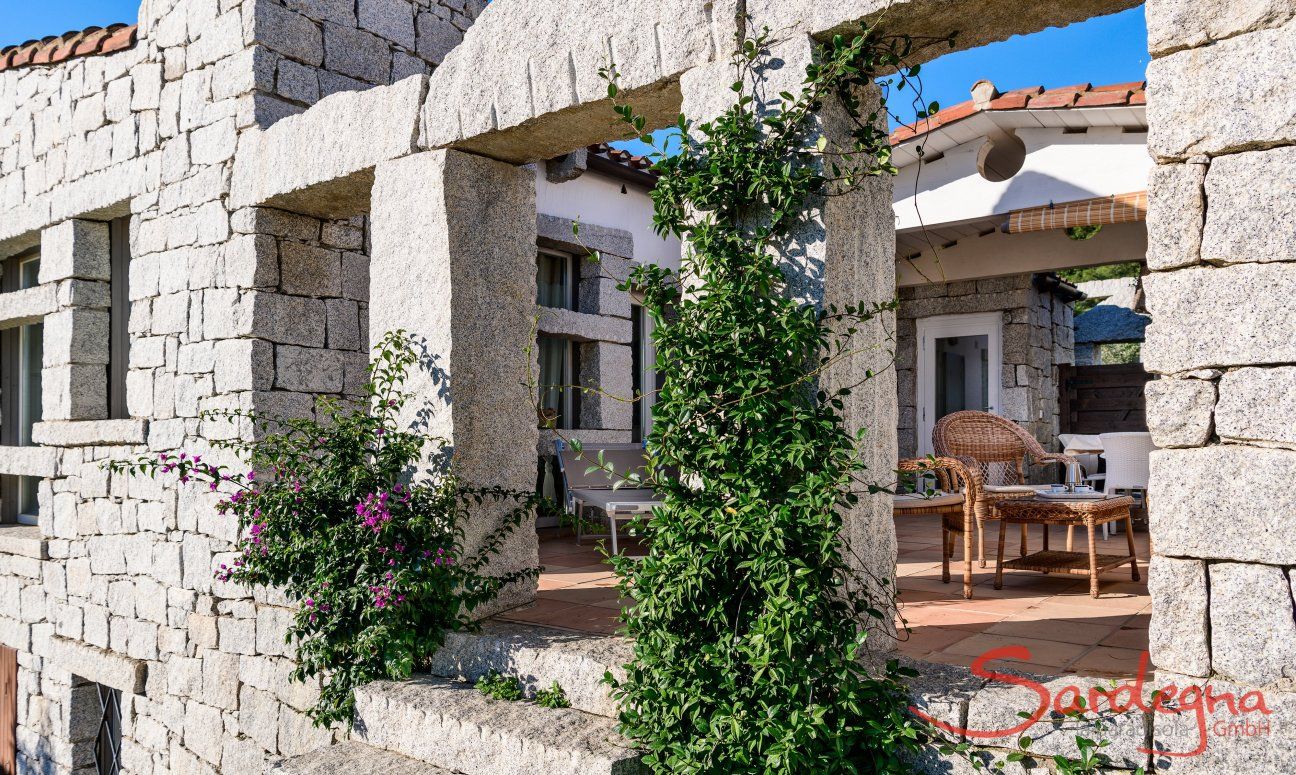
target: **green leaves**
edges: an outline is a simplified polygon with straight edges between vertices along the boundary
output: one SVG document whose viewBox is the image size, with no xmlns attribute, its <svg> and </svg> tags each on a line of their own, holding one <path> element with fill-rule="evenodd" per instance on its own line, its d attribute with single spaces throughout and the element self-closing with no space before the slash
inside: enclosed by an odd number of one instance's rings
<svg viewBox="0 0 1296 775">
<path fill-rule="evenodd" d="M 187 453 L 107 462 L 109 468 L 221 493 L 220 515 L 236 523 L 239 540 L 221 559 L 216 583 L 279 587 L 297 607 L 287 640 L 296 646 L 295 680 L 321 679 L 320 698 L 310 713 L 318 725 L 350 721 L 354 705 L 353 688 L 375 679 L 405 679 L 443 644 L 447 632 L 475 626 L 469 612 L 496 596 L 502 587 L 537 573 L 533 568 L 498 577 L 482 575 L 487 561 L 497 553 L 505 537 L 533 515 L 537 498 L 528 494 L 465 486 L 446 468 L 413 480 L 445 442 L 406 430 L 396 414 L 408 399 L 401 386 L 416 361 L 414 346 L 403 331 L 387 333 L 375 351 L 365 392 L 370 402 L 357 405 L 320 398 L 313 419 L 268 417 L 241 410 L 204 412 L 204 423 L 230 422 L 248 432 L 213 445 L 241 464 L 218 465 Z M 491 508 L 501 515 L 499 527 L 470 552 L 462 543 L 470 508 Z"/>
<path fill-rule="evenodd" d="M 645 559 L 614 558 L 623 594 L 637 602 L 622 618 L 635 650 L 623 681 L 605 677 L 622 707 L 621 730 L 647 750 L 646 762 L 656 772 L 908 772 L 904 757 L 930 738 L 929 730 L 909 717 L 900 668 L 866 669 L 863 659 L 864 633 L 889 627 L 895 588 L 866 578 L 844 560 L 843 525 L 867 479 L 856 437 L 842 420 L 850 385 L 819 390 L 825 369 L 852 352 L 851 335 L 893 307 L 893 301 L 869 300 L 822 312 L 797 300 L 789 285 L 799 266 L 801 228 L 810 210 L 874 176 L 893 173 L 881 110 L 864 111 L 857 93 L 898 60 L 907 41 L 875 35 L 834 36 L 809 68 L 800 93 L 782 92 L 773 101 L 760 95 L 772 35 L 764 29 L 738 45 L 730 109 L 700 126 L 679 117 L 676 125 L 686 132 L 681 153 L 657 160 L 653 227 L 687 241 L 679 273 L 640 265 L 625 286 L 642 291 L 645 308 L 653 318 L 657 372 L 666 376 L 656 399 L 645 482 L 664 502 L 646 521 L 651 550 Z M 844 149 L 817 139 L 817 114 L 829 100 L 841 106 L 854 125 Z M 639 115 L 628 105 L 616 105 L 617 116 L 637 133 Z"/>
</svg>

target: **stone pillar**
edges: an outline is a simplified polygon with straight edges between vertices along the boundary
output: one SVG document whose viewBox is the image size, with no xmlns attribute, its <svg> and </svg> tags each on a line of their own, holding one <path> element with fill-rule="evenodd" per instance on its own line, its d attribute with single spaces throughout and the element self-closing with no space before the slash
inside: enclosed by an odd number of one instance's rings
<svg viewBox="0 0 1296 775">
<path fill-rule="evenodd" d="M 370 288 L 370 342 L 395 329 L 407 329 L 424 347 L 422 362 L 406 386 L 418 397 L 408 407 L 408 418 L 430 434 L 450 440 L 456 473 L 470 484 L 530 491 L 534 486 L 537 418 L 526 375 L 539 373 L 532 341 L 536 305 L 536 241 L 534 173 L 514 166 L 450 149 L 428 152 L 379 165 L 372 194 Z M 532 523 L 519 527 L 505 544 L 492 568 L 499 572 L 538 566 L 537 541 Z M 465 539 L 470 552 L 498 523 L 503 509 L 487 504 L 475 509 Z M 505 591 L 493 611 L 528 602 L 534 594 L 534 583 Z"/>
<path fill-rule="evenodd" d="M 1245 721 L 1264 724 L 1263 734 L 1212 735 L 1204 755 L 1176 760 L 1173 769 L 1188 772 L 1286 772 L 1296 766 L 1296 657 L 1291 565 L 1296 564 L 1296 523 L 1289 517 L 1296 505 L 1287 485 L 1296 461 L 1296 346 L 1296 311 L 1289 299 L 1296 286 L 1296 248 L 1291 191 L 1296 184 L 1296 83 L 1282 75 L 1296 65 L 1296 25 L 1291 4 L 1263 2 L 1245 8 L 1225 1 L 1150 0 L 1146 8 L 1149 38 L 1149 148 L 1157 164 L 1149 178 L 1147 307 L 1153 319 L 1142 351 L 1147 369 L 1162 378 L 1147 385 L 1148 424 L 1160 451 L 1153 453 L 1149 503 L 1153 556 L 1149 581 L 1153 599 L 1150 647 L 1159 685 L 1211 682 L 1216 692 L 1262 690 L 1271 715 L 1234 718 L 1218 708 L 1205 725 Z M 1153 715 L 1153 749 L 1190 751 L 1197 742 L 1197 720 Z"/>
<path fill-rule="evenodd" d="M 38 279 L 41 284 L 58 284 L 58 309 L 45 317 L 43 331 L 42 420 L 94 420 L 107 418 L 107 368 L 109 360 L 109 326 L 110 235 L 108 223 L 82 220 L 69 220 L 43 230 L 41 237 L 41 262 Z"/>
<path fill-rule="evenodd" d="M 852 192 L 814 202 L 808 217 L 792 240 L 783 265 L 790 295 L 818 306 L 868 305 L 892 300 L 896 296 L 894 254 L 894 220 L 890 177 L 870 178 Z M 895 314 L 888 313 L 859 328 L 849 341 L 852 354 L 837 361 L 824 376 L 824 387 L 830 390 L 850 386 L 853 391 L 846 401 L 844 417 L 850 431 L 868 430 L 860 451 L 868 468 L 866 480 L 888 486 L 895 478 L 898 414 L 894 357 Z M 892 583 L 895 573 L 897 551 L 890 496 L 861 494 L 859 503 L 846 520 L 845 539 L 850 562 L 864 578 L 874 580 L 873 591 L 885 595 L 877 581 Z M 729 87 L 735 76 L 726 61 L 688 72 L 682 77 L 683 113 L 696 122 L 719 115 L 736 97 Z M 774 98 L 781 90 L 799 94 L 806 66 L 814 55 L 814 41 L 808 37 L 794 36 L 778 45 L 764 74 L 763 94 Z M 843 109 L 830 101 L 819 115 L 817 127 L 807 133 L 806 142 L 813 147 L 821 135 L 827 137 L 829 149 L 850 144 L 850 120 Z M 861 108 L 866 116 L 881 94 L 874 88 L 864 98 Z"/>
</svg>

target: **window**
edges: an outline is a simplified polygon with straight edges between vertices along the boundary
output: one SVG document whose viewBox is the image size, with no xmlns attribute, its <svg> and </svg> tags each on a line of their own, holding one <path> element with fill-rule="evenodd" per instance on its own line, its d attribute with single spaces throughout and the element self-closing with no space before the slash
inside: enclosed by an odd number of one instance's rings
<svg viewBox="0 0 1296 775">
<path fill-rule="evenodd" d="M 632 336 L 632 381 L 633 393 L 638 399 L 634 406 L 632 422 L 632 441 L 642 442 L 652 429 L 652 412 L 661 383 L 655 367 L 656 354 L 652 339 L 654 320 L 641 304 L 633 304 L 631 308 Z"/>
<path fill-rule="evenodd" d="M 110 223 L 110 276 L 111 286 L 110 341 L 108 383 L 108 419 L 125 419 L 129 417 L 126 399 L 126 380 L 129 363 L 129 318 L 130 314 L 129 275 L 130 250 L 129 245 L 129 218 L 119 218 Z"/>
<path fill-rule="evenodd" d="M 573 255 L 553 250 L 540 249 L 537 261 L 537 304 L 541 306 L 574 310 L 578 308 L 577 286 L 579 279 L 579 268 L 578 261 Z"/>
<path fill-rule="evenodd" d="M 38 322 L 16 326 L 0 333 L 0 443 L 11 446 L 31 446 L 33 425 L 41 420 L 41 375 L 43 355 L 43 323 Z M 37 495 L 40 478 L 26 476 L 5 476 L 0 479 L 0 500 L 6 521 L 35 524 L 39 508 Z M 40 263 L 39 251 L 10 258 L 4 262 L 0 284 L 6 293 L 37 286 Z"/>
<path fill-rule="evenodd" d="M 575 342 L 565 338 L 542 335 L 538 337 L 539 363 L 539 374 L 541 427 L 565 429 L 578 428 L 579 406 L 579 391 L 575 386 L 579 368 L 579 350 Z"/>
<path fill-rule="evenodd" d="M 95 684 L 99 700 L 100 718 L 94 749 L 94 756 L 97 775 L 118 775 L 120 768 L 119 762 L 121 743 L 121 691 L 99 684 Z"/>
</svg>

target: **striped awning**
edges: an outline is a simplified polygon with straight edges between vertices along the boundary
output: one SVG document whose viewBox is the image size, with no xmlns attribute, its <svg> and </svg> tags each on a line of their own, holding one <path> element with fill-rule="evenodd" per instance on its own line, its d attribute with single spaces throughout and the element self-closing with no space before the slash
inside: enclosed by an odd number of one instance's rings
<svg viewBox="0 0 1296 775">
<path fill-rule="evenodd" d="M 1147 199 L 1146 191 L 1135 192 L 1014 210 L 1010 212 L 1007 229 L 1009 233 L 1034 232 L 1073 227 L 1141 221 L 1146 219 Z"/>
</svg>

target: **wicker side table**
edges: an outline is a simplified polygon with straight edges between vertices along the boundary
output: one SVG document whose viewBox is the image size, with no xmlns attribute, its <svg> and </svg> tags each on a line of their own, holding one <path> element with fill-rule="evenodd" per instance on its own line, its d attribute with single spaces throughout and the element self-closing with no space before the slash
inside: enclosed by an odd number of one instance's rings
<svg viewBox="0 0 1296 775">
<path fill-rule="evenodd" d="M 1093 500 L 1064 501 L 1032 497 L 1001 501 L 996 506 L 1001 521 L 994 589 L 1002 589 L 1003 569 L 1036 571 L 1044 573 L 1062 573 L 1089 576 L 1091 597 L 1099 597 L 1098 575 L 1102 572 L 1128 563 L 1131 567 L 1131 578 L 1137 582 L 1140 578 L 1133 536 L 1130 509 L 1134 502 L 1129 496 L 1122 496 Z M 1004 561 L 1005 523 L 1026 525 L 1039 524 L 1044 526 L 1043 551 Z M 1052 525 L 1085 526 L 1088 534 L 1088 553 L 1049 550 L 1048 528 Z M 1117 521 L 1125 521 L 1128 550 L 1128 555 L 1098 555 L 1094 531 L 1098 526 Z"/>
</svg>

